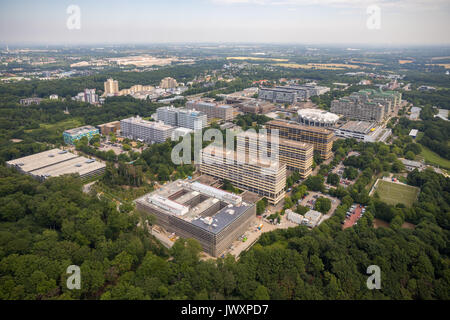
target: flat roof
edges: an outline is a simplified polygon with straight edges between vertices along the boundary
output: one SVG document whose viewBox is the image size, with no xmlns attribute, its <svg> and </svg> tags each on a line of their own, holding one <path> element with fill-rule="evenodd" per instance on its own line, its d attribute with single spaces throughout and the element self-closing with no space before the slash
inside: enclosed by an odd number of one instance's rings
<svg viewBox="0 0 450 320">
<path fill-rule="evenodd" d="M 281 126 L 291 128 L 303 130 L 313 132 L 315 132 L 327 134 L 331 134 L 333 132 L 331 131 L 323 128 L 311 126 L 307 126 L 303 125 L 293 122 L 282 120 L 273 120 L 266 123 L 267 124 Z"/>
<path fill-rule="evenodd" d="M 67 130 L 66 130 L 63 132 L 71 135 L 85 133 L 93 131 L 98 129 L 93 126 L 87 125 L 88 126 L 84 126 Z"/>
<path fill-rule="evenodd" d="M 33 171 L 32 174 L 38 176 L 46 176 L 55 177 L 60 176 L 66 174 L 75 174 L 77 173 L 81 176 L 90 172 L 106 167 L 106 165 L 97 161 L 93 159 L 89 159 L 84 157 L 78 157 L 54 165 Z"/>
<path fill-rule="evenodd" d="M 197 182 L 190 183 L 186 180 L 178 180 L 167 184 L 155 191 L 139 198 L 135 201 L 149 207 L 156 209 L 174 217 L 184 220 L 202 229 L 215 234 L 220 232 L 249 209 L 252 205 L 244 202 L 234 205 L 226 200 L 221 200 L 201 191 L 196 191 L 200 188 L 195 188 L 201 183 Z M 164 199 L 173 199 L 167 201 L 189 209 L 184 215 L 178 215 L 172 212 L 163 206 L 158 206 L 157 203 L 150 203 L 147 199 L 154 196 Z M 193 206 L 186 206 L 185 203 L 200 194 L 206 198 Z M 223 202 L 222 207 L 210 215 L 207 210 L 220 201 Z M 177 193 L 185 191 L 177 197 Z M 227 193 L 229 192 L 217 189 L 219 191 Z M 202 186 L 209 188 L 206 184 Z"/>
<path fill-rule="evenodd" d="M 361 121 L 349 121 L 340 127 L 339 129 L 358 133 L 365 134 L 369 133 L 372 128 L 376 127 L 376 123 L 375 122 Z"/>
<path fill-rule="evenodd" d="M 50 150 L 28 156 L 9 161 L 8 160 L 7 164 L 17 166 L 24 172 L 31 173 L 32 171 L 56 164 L 71 159 L 79 157 L 72 153 L 55 148 L 55 149 Z"/>
<path fill-rule="evenodd" d="M 417 136 L 418 132 L 418 130 L 416 129 L 412 129 L 409 134 L 411 136 Z"/>
<path fill-rule="evenodd" d="M 279 144 L 293 147 L 301 149 L 308 149 L 313 148 L 313 145 L 311 144 L 306 143 L 298 141 L 285 139 L 283 138 L 279 138 Z M 246 132 L 242 132 L 237 135 L 237 137 L 242 136 L 247 136 L 250 138 L 257 138 L 266 136 L 267 135 L 260 134 L 250 131 Z M 267 136 L 267 141 L 270 142 L 271 140 L 271 136 L 269 133 Z"/>
</svg>

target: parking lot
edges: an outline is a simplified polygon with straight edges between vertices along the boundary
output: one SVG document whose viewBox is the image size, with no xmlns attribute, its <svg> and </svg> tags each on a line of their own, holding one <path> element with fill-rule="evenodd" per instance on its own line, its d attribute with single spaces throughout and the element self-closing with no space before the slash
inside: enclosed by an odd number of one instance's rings
<svg viewBox="0 0 450 320">
<path fill-rule="evenodd" d="M 347 212 L 346 214 L 346 218 L 344 221 L 343 225 L 343 229 L 345 229 L 351 227 L 356 224 L 359 219 L 364 215 L 366 209 L 363 206 L 354 204 L 351 207 Z"/>
</svg>

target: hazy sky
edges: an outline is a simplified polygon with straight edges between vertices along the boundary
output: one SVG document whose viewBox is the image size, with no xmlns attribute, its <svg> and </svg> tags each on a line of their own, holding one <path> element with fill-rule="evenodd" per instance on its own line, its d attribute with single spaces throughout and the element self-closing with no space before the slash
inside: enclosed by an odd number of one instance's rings
<svg viewBox="0 0 450 320">
<path fill-rule="evenodd" d="M 167 0 L 163 1 L 145 0 L 70 0 L 22 0 L 8 1 L 0 0 L 0 45 L 25 42 L 41 44 L 120 43 L 201 42 L 266 42 L 289 43 L 326 43 L 397 44 L 450 44 L 450 0 L 182 0 Z M 66 25 L 69 15 L 66 11 L 69 5 L 78 5 L 81 11 L 81 28 L 77 30 L 69 30 Z M 370 30 L 367 26 L 367 7 L 376 4 L 380 9 L 380 30 Z"/>
</svg>

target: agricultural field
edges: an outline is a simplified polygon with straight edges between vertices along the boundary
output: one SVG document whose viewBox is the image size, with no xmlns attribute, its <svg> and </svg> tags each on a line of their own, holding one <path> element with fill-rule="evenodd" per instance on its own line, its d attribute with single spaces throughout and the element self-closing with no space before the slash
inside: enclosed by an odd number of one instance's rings
<svg viewBox="0 0 450 320">
<path fill-rule="evenodd" d="M 395 183 L 383 180 L 379 180 L 376 186 L 375 191 L 379 196 L 382 201 L 388 204 L 395 205 L 401 203 L 410 208 L 416 199 L 419 193 L 419 189 L 415 187 L 402 184 Z"/>
<path fill-rule="evenodd" d="M 308 69 L 329 70 L 343 70 L 347 68 L 352 69 L 356 69 L 360 68 L 360 67 L 356 65 L 342 64 L 327 63 L 323 64 L 313 63 L 304 64 L 290 63 L 277 63 L 276 66 L 279 66 L 287 68 L 300 69 Z"/>
<path fill-rule="evenodd" d="M 225 59 L 230 60 L 244 60 L 261 61 L 265 61 L 282 62 L 286 62 L 289 60 L 287 59 L 267 58 L 257 57 L 228 57 Z"/>
</svg>

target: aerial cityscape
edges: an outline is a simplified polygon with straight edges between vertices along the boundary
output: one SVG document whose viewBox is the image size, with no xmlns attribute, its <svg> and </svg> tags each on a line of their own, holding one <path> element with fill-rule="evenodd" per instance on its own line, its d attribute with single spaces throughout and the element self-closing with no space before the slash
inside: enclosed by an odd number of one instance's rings
<svg viewBox="0 0 450 320">
<path fill-rule="evenodd" d="M 450 300 L 450 238 L 450 2 L 436 0 L 424 1 L 285 1 L 219 0 L 162 2 L 132 0 L 124 8 L 119 1 L 61 2 L 1 1 L 0 31 L 0 300 L 111 300 L 252 301 L 252 309 L 263 299 L 269 314 L 274 300 L 319 300 Z M 174 309 L 174 314 L 219 317 L 233 309 L 204 309 L 185 303 Z M 423 19 L 410 21 L 419 11 Z"/>
</svg>

